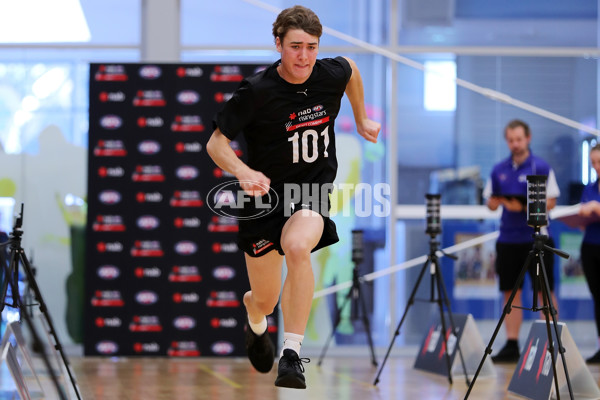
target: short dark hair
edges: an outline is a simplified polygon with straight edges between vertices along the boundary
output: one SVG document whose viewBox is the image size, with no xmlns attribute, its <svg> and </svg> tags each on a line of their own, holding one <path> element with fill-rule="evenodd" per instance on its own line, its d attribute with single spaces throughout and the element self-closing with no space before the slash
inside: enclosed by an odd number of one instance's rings
<svg viewBox="0 0 600 400">
<path fill-rule="evenodd" d="M 272 32 L 275 39 L 279 37 L 281 42 L 283 42 L 283 40 L 288 31 L 294 29 L 300 29 L 313 36 L 319 38 L 322 34 L 322 26 L 318 17 L 313 11 L 305 7 L 297 5 L 283 10 L 277 17 L 274 23 Z"/>
<path fill-rule="evenodd" d="M 504 130 L 504 134 L 506 138 L 506 133 L 508 129 L 514 129 L 518 127 L 522 127 L 524 130 L 526 138 L 531 136 L 531 131 L 529 125 L 523 121 L 518 119 L 514 119 L 507 124 Z"/>
<path fill-rule="evenodd" d="M 590 152 L 595 151 L 600 151 L 600 143 L 597 143 L 597 144 L 593 146 L 590 150 Z"/>
</svg>

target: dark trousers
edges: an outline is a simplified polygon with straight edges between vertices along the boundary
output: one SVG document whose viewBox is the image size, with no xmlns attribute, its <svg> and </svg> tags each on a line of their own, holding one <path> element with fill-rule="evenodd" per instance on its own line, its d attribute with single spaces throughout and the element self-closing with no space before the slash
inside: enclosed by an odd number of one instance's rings
<svg viewBox="0 0 600 400">
<path fill-rule="evenodd" d="M 590 292 L 591 292 L 594 306 L 594 312 L 597 331 L 600 338 L 600 245 L 582 243 L 581 248 L 581 259 L 584 272 Z"/>
</svg>

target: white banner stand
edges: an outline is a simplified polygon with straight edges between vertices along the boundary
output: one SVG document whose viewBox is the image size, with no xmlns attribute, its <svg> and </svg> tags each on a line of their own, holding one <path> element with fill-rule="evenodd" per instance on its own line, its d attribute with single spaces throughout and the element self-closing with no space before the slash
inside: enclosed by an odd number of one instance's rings
<svg viewBox="0 0 600 400">
<path fill-rule="evenodd" d="M 548 339 L 546 322 L 542 320 L 536 320 L 532 325 L 524 348 L 508 388 L 509 392 L 522 397 L 534 400 L 543 400 L 556 399 L 554 380 L 552 369 L 551 355 L 548 349 Z M 577 348 L 565 323 L 559 322 L 557 326 L 562 344 L 565 349 L 564 353 L 574 398 L 578 400 L 585 400 L 600 399 L 600 390 Z M 555 363 L 560 394 L 561 399 L 570 399 L 562 358 L 559 353 L 553 325 L 551 331 L 554 343 Z"/>
<path fill-rule="evenodd" d="M 30 399 L 43 398 L 44 394 L 43 387 L 35 370 L 34 365 L 19 323 L 15 321 L 8 324 L 5 332 L 0 343 L 1 360 L 5 361 L 10 372 L 17 387 L 19 394 L 22 399 Z M 26 383 L 26 378 L 23 372 L 23 366 L 25 366 L 29 372 L 36 380 L 39 391 L 30 391 Z M 19 360 L 19 352 L 21 356 L 21 360 Z"/>
<path fill-rule="evenodd" d="M 67 367 L 63 361 L 57 349 L 57 345 L 54 340 L 50 330 L 49 324 L 48 324 L 44 315 L 37 311 L 35 317 L 40 320 L 42 325 L 44 334 L 45 334 L 48 346 L 56 364 L 53 369 L 57 378 L 58 382 L 61 386 L 65 395 L 68 400 L 74 399 L 77 397 L 73 387 L 67 383 L 67 379 L 69 371 L 67 371 Z"/>
<path fill-rule="evenodd" d="M 452 376 L 464 376 L 464 371 L 456 344 L 457 340 L 463 356 L 466 371 L 470 378 L 474 376 L 481 360 L 481 356 L 484 352 L 485 346 L 471 314 L 452 314 L 454 320 L 457 336 L 450 335 L 450 322 L 446 312 L 445 314 L 445 323 L 447 330 L 446 334 L 448 342 Z M 444 342 L 441 332 L 441 322 L 438 315 L 432 322 L 423 340 L 413 368 L 433 373 L 448 376 Z M 480 372 L 479 377 L 495 377 L 496 372 L 492 362 L 487 358 Z"/>
</svg>

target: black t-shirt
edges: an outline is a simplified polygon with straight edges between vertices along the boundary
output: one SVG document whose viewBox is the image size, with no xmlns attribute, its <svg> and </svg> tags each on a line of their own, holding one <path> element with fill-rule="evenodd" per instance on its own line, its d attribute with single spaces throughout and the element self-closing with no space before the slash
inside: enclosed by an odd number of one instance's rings
<svg viewBox="0 0 600 400">
<path fill-rule="evenodd" d="M 242 81 L 240 86 L 216 117 L 215 124 L 228 139 L 232 140 L 242 131 L 248 146 L 248 166 L 261 172 L 271 179 L 271 187 L 279 194 L 283 194 L 284 183 L 317 183 L 321 184 L 332 183 L 335 178 L 337 170 L 337 161 L 335 147 L 334 121 L 338 114 L 342 97 L 352 73 L 351 68 L 347 60 L 342 57 L 331 59 L 322 59 L 317 61 L 309 78 L 303 84 L 291 84 L 280 77 L 277 71 L 278 61 L 262 71 Z"/>
</svg>

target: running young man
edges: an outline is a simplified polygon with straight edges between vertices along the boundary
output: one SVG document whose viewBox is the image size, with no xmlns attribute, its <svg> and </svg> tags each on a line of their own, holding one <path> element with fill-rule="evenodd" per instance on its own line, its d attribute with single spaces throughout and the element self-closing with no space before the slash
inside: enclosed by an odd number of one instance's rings
<svg viewBox="0 0 600 400">
<path fill-rule="evenodd" d="M 328 216 L 329 202 L 328 193 L 337 171 L 334 125 L 345 92 L 353 110 L 358 133 L 368 141 L 376 142 L 381 126 L 366 116 L 362 78 L 355 63 L 350 58 L 317 59 L 322 26 L 316 14 L 303 6 L 295 6 L 281 11 L 273 25 L 273 36 L 281 59 L 262 71 L 244 80 L 231 98 L 217 115 L 214 123 L 215 129 L 207 145 L 207 151 L 218 166 L 234 175 L 240 182 L 241 188 L 254 197 L 261 196 L 260 202 L 245 202 L 239 223 L 239 246 L 244 251 L 251 289 L 243 296 L 249 320 L 246 329 L 246 350 L 252 364 L 259 372 L 270 372 L 274 361 L 274 346 L 268 337 L 266 316 L 272 313 L 278 302 L 280 294 L 284 326 L 284 342 L 280 356 L 276 386 L 306 388 L 300 349 L 310 312 L 315 283 L 310 258 L 311 252 L 339 241 L 335 226 Z M 248 146 L 247 165 L 237 158 L 229 143 L 242 131 Z M 270 204 L 271 212 L 259 218 L 247 218 L 258 214 L 257 204 Z M 303 190 L 301 196 L 291 195 L 291 189 L 311 188 L 313 193 Z M 281 290 L 282 265 L 285 256 L 287 275 Z"/>
</svg>

